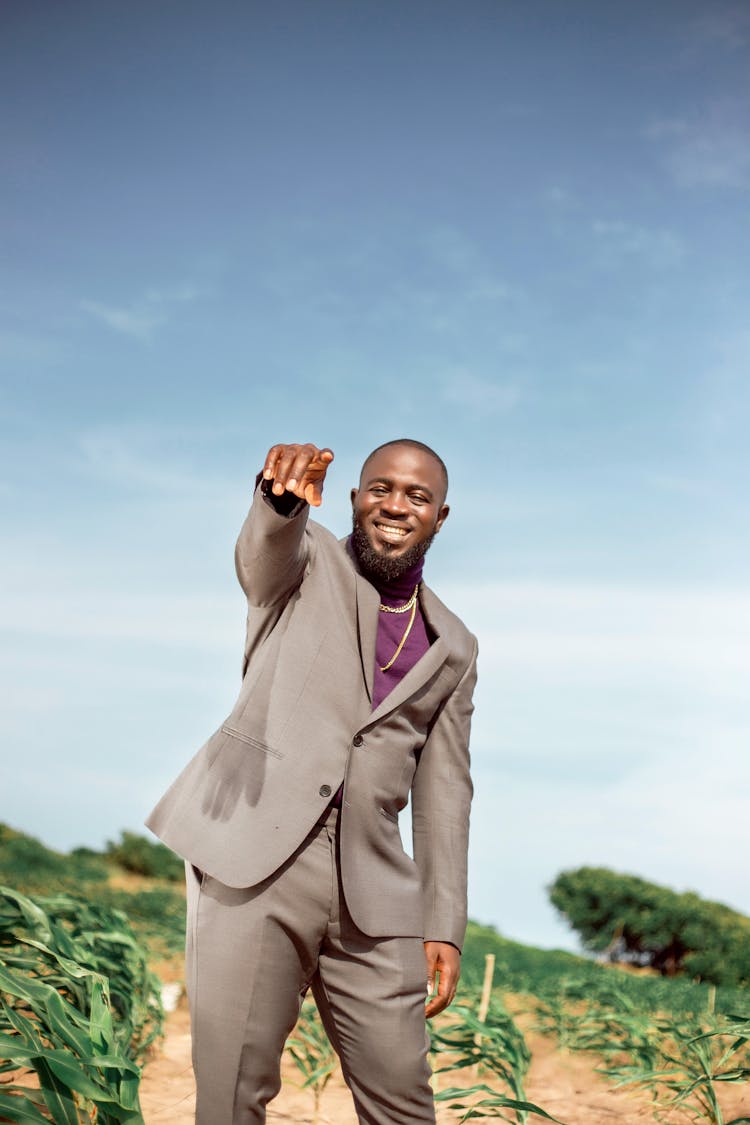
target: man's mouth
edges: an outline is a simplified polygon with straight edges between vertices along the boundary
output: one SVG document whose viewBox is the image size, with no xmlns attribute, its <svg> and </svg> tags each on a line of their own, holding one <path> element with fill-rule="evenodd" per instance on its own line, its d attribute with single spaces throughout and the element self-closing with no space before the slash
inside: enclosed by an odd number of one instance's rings
<svg viewBox="0 0 750 1125">
<path fill-rule="evenodd" d="M 402 525 L 381 521 L 374 521 L 374 526 L 378 533 L 380 538 L 390 544 L 397 545 L 401 545 L 404 541 L 408 534 L 410 529 Z"/>
</svg>

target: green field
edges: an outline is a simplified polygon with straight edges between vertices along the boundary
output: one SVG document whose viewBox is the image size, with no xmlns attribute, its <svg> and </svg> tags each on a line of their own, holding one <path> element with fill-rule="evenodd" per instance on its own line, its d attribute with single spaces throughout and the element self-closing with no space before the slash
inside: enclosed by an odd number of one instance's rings
<svg viewBox="0 0 750 1125">
<path fill-rule="evenodd" d="M 37 1092 L 5 1083 L 0 1094 L 0 1119 L 19 1122 L 143 1122 L 137 1102 L 140 1067 L 164 1023 L 156 970 L 181 977 L 185 905 L 181 862 L 163 847 L 127 832 L 100 853 L 80 848 L 66 856 L 21 833 L 0 824 L 0 1040 L 4 1081 L 35 1070 L 41 1088 Z M 526 1102 L 523 1086 L 530 1059 L 524 1035 L 531 1031 L 553 1037 L 561 1049 L 591 1054 L 592 1064 L 614 1081 L 634 1083 L 651 1092 L 656 1118 L 664 1106 L 684 1105 L 697 1121 L 739 1125 L 746 1117 L 727 1118 L 718 1104 L 717 1089 L 749 1079 L 750 989 L 717 987 L 685 978 L 630 971 L 562 951 L 541 950 L 505 939 L 492 928 L 470 922 L 463 957 L 463 976 L 451 1016 L 433 1029 L 434 1068 L 449 1077 L 437 1094 L 467 1120 L 477 1116 L 521 1122 L 545 1117 L 543 1108 Z M 305 1082 L 320 1096 L 334 1061 L 308 1004 L 290 1050 Z M 480 1011 L 480 991 L 489 954 L 495 956 L 494 988 L 486 1011 Z"/>
</svg>

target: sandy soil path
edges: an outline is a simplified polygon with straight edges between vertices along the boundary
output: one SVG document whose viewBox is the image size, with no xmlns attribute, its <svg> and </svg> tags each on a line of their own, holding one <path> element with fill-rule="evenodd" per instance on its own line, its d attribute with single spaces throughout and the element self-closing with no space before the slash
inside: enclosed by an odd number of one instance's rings
<svg viewBox="0 0 750 1125">
<path fill-rule="evenodd" d="M 527 1093 L 530 1099 L 569 1125 L 645 1125 L 656 1120 L 649 1098 L 633 1090 L 619 1089 L 594 1072 L 594 1062 L 590 1057 L 558 1050 L 548 1038 L 530 1033 L 527 1037 L 533 1059 L 527 1082 Z M 193 1125 L 195 1091 L 190 1059 L 190 1036 L 189 1019 L 184 1000 L 179 1008 L 168 1017 L 166 1038 L 159 1052 L 146 1067 L 141 1087 L 141 1099 L 146 1125 Z M 283 1070 L 284 1084 L 280 1094 L 268 1108 L 268 1124 L 313 1125 L 312 1093 L 296 1088 L 297 1073 L 292 1064 L 285 1063 Z M 330 1082 L 323 1095 L 319 1125 L 358 1125 L 349 1094 L 338 1072 Z M 726 1107 L 730 1117 L 750 1113 L 750 1090 L 734 1086 L 726 1088 Z M 457 1115 L 442 1107 L 437 1115 L 441 1125 L 457 1121 Z M 673 1113 L 667 1120 L 674 1125 L 687 1125 L 686 1115 Z M 438 1077 L 441 1084 L 448 1085 L 448 1075 Z M 459 1085 L 451 1076 L 450 1085 Z"/>
</svg>

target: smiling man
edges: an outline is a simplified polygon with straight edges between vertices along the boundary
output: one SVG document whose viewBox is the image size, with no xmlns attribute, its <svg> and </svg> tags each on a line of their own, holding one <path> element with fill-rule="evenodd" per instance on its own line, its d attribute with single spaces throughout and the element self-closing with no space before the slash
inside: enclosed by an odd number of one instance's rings
<svg viewBox="0 0 750 1125">
<path fill-rule="evenodd" d="M 352 489 L 353 524 L 352 547 L 367 576 L 385 582 L 401 576 L 408 568 L 421 560 L 447 517 L 449 509 L 445 502 L 448 485 L 447 471 L 441 459 L 428 447 L 413 441 L 402 440 L 379 447 L 369 456 L 362 469 L 359 489 Z"/>
<path fill-rule="evenodd" d="M 188 886 L 187 968 L 199 1125 L 246 1125 L 266 1120 L 266 1105 L 280 1088 L 280 1057 L 307 988 L 311 988 L 362 1122 L 380 1125 L 434 1121 L 425 1020 L 446 1008 L 455 994 L 466 922 L 466 862 L 471 794 L 468 743 L 476 669 L 476 640 L 423 582 L 424 555 L 448 516 L 446 467 L 433 449 L 413 439 L 397 439 L 372 451 L 352 492 L 353 531 L 340 541 L 308 516 L 320 503 L 332 451 L 309 444 L 276 445 L 269 449 L 236 550 L 237 573 L 249 603 L 242 688 L 232 713 L 184 770 L 151 815 L 148 825 L 186 860 Z M 414 860 L 403 851 L 397 817 L 411 795 Z"/>
</svg>

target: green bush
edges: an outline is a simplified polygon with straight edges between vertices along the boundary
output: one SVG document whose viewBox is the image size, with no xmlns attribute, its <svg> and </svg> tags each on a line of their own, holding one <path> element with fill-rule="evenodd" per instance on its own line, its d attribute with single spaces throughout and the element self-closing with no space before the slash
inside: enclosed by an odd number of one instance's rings
<svg viewBox="0 0 750 1125">
<path fill-rule="evenodd" d="M 160 957 L 181 951 L 184 946 L 185 902 L 183 885 L 184 865 L 165 845 L 153 843 L 133 833 L 123 832 L 119 843 L 110 843 L 107 856 L 87 847 L 74 848 L 68 856 L 50 849 L 39 841 L 0 823 L 0 882 L 27 894 L 62 894 L 88 900 L 106 908 L 123 911 L 132 922 L 140 940 L 146 941 L 154 956 Z M 106 885 L 108 878 L 119 866 L 144 876 L 168 880 L 171 886 L 146 886 L 134 892 Z"/>
<path fill-rule="evenodd" d="M 108 878 L 108 867 L 104 857 L 88 850 L 79 849 L 67 856 L 48 848 L 35 838 L 17 831 L 0 822 L 0 883 L 20 888 L 28 892 L 42 892 L 56 889 L 73 891 L 83 883 L 102 882 Z"/>
<path fill-rule="evenodd" d="M 184 878 L 184 862 L 161 842 L 153 842 L 142 836 L 129 831 L 122 831 L 119 842 L 108 841 L 106 848 L 106 856 L 126 870 L 146 877 L 162 879 L 178 882 Z"/>
<path fill-rule="evenodd" d="M 632 875 L 619 874 L 604 868 L 584 867 L 560 873 L 550 888 L 550 900 L 579 934 L 585 946 L 592 951 L 607 952 L 611 958 L 651 966 L 667 977 L 683 973 L 706 981 L 731 987 L 750 985 L 750 919 L 721 904 L 705 900 L 690 892 L 680 894 Z"/>
</svg>

